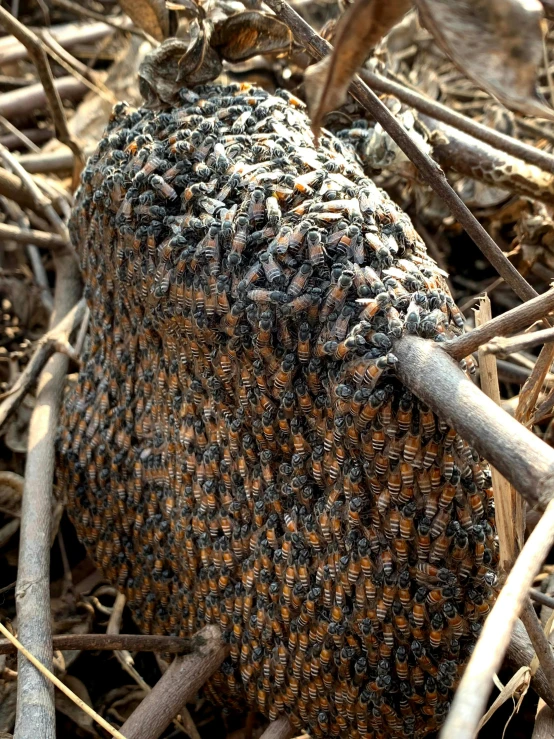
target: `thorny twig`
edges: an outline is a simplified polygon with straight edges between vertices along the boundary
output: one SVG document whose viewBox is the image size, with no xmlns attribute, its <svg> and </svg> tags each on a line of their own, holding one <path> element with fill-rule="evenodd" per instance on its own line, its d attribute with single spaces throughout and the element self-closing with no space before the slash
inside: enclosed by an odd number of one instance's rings
<svg viewBox="0 0 554 739">
<path fill-rule="evenodd" d="M 428 155 L 421 150 L 418 145 L 375 94 L 357 75 L 349 88 L 350 93 L 374 118 L 391 137 L 416 167 L 425 181 L 446 204 L 482 252 L 506 282 L 522 300 L 528 300 L 537 295 L 536 291 L 522 276 L 451 187 L 439 165 Z M 285 0 L 266 0 L 266 3 L 290 29 L 296 41 L 302 45 L 313 57 L 319 60 L 329 54 L 332 48 L 330 44 L 318 35 Z"/>
</svg>

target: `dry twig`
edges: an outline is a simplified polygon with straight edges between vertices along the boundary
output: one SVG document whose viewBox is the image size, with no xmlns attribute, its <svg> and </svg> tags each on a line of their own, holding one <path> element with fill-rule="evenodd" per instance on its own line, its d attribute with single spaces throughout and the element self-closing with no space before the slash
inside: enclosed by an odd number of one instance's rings
<svg viewBox="0 0 554 739">
<path fill-rule="evenodd" d="M 527 350 L 539 345 L 554 341 L 554 328 L 551 328 L 524 334 L 519 334 L 510 338 L 506 338 L 496 337 L 489 342 L 483 345 L 479 350 L 486 354 L 492 354 L 501 357 L 505 357 L 513 353 Z"/>
<path fill-rule="evenodd" d="M 84 158 L 80 147 L 69 131 L 60 96 L 56 88 L 46 52 L 42 43 L 38 37 L 4 9 L 0 6 L 0 23 L 8 33 L 13 34 L 27 49 L 30 57 L 35 65 L 45 92 L 49 108 L 55 127 L 57 138 L 71 149 L 75 157 L 75 164 L 74 181 L 84 165 Z"/>
<path fill-rule="evenodd" d="M 500 565 L 505 574 L 510 570 L 523 544 L 525 528 L 524 501 L 522 497 L 518 495 L 514 487 L 497 471 L 495 467 L 491 467 L 492 482 L 495 495 L 495 505 L 497 529 L 499 540 Z M 485 354 L 483 348 L 479 348 L 479 355 L 480 381 L 483 392 L 497 404 L 501 404 L 496 361 L 493 356 Z M 479 307 L 475 312 L 476 327 L 484 325 L 492 319 L 490 299 L 486 296 L 481 298 Z"/>
<path fill-rule="evenodd" d="M 526 302 L 522 305 L 512 309 L 493 319 L 477 329 L 441 344 L 441 348 L 456 360 L 460 360 L 476 351 L 481 346 L 497 336 L 504 336 L 516 333 L 528 327 L 536 321 L 545 317 L 550 311 L 554 310 L 554 288 L 549 291 Z"/>
<path fill-rule="evenodd" d="M 171 654 L 189 654 L 193 650 L 192 639 L 172 636 L 134 634 L 120 634 L 114 635 L 89 633 L 91 634 L 73 634 L 53 635 L 52 640 L 54 650 L 108 651 L 117 650 L 126 650 L 140 652 L 157 652 Z M 17 651 L 13 645 L 5 640 L 0 640 L 0 654 L 11 654 Z"/>
<path fill-rule="evenodd" d="M 287 717 L 282 715 L 281 717 L 270 723 L 268 727 L 261 736 L 260 739 L 289 739 L 294 736 L 294 731 Z"/>
<path fill-rule="evenodd" d="M 71 700 L 108 732 L 117 739 L 127 739 L 120 732 L 113 727 L 83 701 L 60 680 L 22 645 L 20 641 L 17 639 L 0 622 L 0 632 L 4 634 L 17 650 L 19 654 L 24 656 L 42 675 L 66 695 Z M 20 670 L 18 674 L 18 680 L 22 679 Z M 38 734 L 42 738 L 43 734 Z M 17 728 L 15 735 L 17 737 Z"/>
<path fill-rule="evenodd" d="M 551 646 L 545 634 L 538 617 L 529 598 L 526 598 L 524 605 L 521 611 L 520 617 L 529 636 L 545 675 L 550 684 L 554 686 L 554 654 Z"/>
<path fill-rule="evenodd" d="M 512 568 L 493 608 L 485 621 L 481 634 L 455 694 L 450 712 L 440 734 L 441 739 L 472 739 L 484 710 L 488 696 L 492 688 L 492 677 L 499 669 L 510 640 L 511 634 L 519 613 L 527 597 L 529 589 L 554 541 L 554 502 L 550 502 L 526 543 Z"/>
<path fill-rule="evenodd" d="M 77 359 L 72 349 L 68 343 L 73 332 L 82 322 L 88 309 L 85 301 L 81 299 L 59 324 L 45 334 L 38 340 L 36 349 L 26 367 L 13 386 L 8 392 L 0 405 L 0 430 L 17 410 L 21 404 L 25 396 L 35 384 L 46 363 L 55 352 L 61 351 L 72 358 Z"/>
<path fill-rule="evenodd" d="M 192 640 L 197 646 L 192 654 L 176 657 L 166 672 L 121 728 L 121 731 L 127 739 L 157 739 L 184 705 L 197 691 L 221 664 L 228 652 L 228 646 L 222 642 L 219 627 L 210 624 L 198 632 Z"/>
</svg>

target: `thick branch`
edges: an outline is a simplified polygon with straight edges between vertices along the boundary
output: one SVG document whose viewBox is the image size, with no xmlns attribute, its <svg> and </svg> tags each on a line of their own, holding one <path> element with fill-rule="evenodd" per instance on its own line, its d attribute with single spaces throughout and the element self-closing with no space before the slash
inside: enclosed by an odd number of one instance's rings
<svg viewBox="0 0 554 739">
<path fill-rule="evenodd" d="M 528 300 L 536 296 L 536 292 L 522 276 L 459 197 L 450 185 L 440 167 L 431 157 L 421 150 L 417 144 L 381 101 L 357 75 L 349 88 L 350 93 L 374 118 L 391 137 L 416 167 L 424 180 L 445 203 L 478 247 L 506 282 L 522 300 Z M 266 0 L 266 3 L 290 29 L 296 41 L 318 60 L 328 55 L 332 48 L 330 44 L 319 36 L 290 6 L 285 0 Z"/>
<path fill-rule="evenodd" d="M 544 509 L 554 497 L 554 450 L 530 432 L 498 406 L 471 382 L 452 359 L 435 343 L 414 336 L 405 336 L 394 344 L 394 352 L 399 360 L 397 373 L 403 383 L 450 425 L 454 428 L 513 485 L 532 507 Z"/>
<path fill-rule="evenodd" d="M 47 248 L 54 252 L 58 252 L 67 248 L 68 242 L 60 236 L 46 232 L 33 230 L 25 230 L 18 227 L 7 224 L 0 224 L 0 238 L 25 244 L 30 243 L 42 248 Z"/>
<path fill-rule="evenodd" d="M 46 95 L 42 84 L 38 83 L 29 86 L 0 94 L 0 114 L 6 118 L 20 118 L 32 113 L 34 109 L 43 107 L 46 103 Z M 81 99 L 87 91 L 86 85 L 72 76 L 65 76 L 55 79 L 54 84 L 59 94 L 63 99 L 77 100 Z"/>
<path fill-rule="evenodd" d="M 261 736 L 260 739 L 290 739 L 295 733 L 287 717 L 282 715 L 281 717 L 270 723 L 268 727 Z"/>
<path fill-rule="evenodd" d="M 481 634 L 455 694 L 450 712 L 440 734 L 440 739 L 473 739 L 493 684 L 492 677 L 500 667 L 509 644 L 512 631 L 520 611 L 528 595 L 529 590 L 545 559 L 554 541 L 554 502 L 550 502 L 523 548 L 510 573 L 491 612 L 485 621 Z"/>
<path fill-rule="evenodd" d="M 528 327 L 536 321 L 541 319 L 554 309 L 554 288 L 545 293 L 530 300 L 519 306 L 510 310 L 495 318 L 478 328 L 453 340 L 442 343 L 441 347 L 456 360 L 460 360 L 476 351 L 480 346 L 486 343 L 496 336 L 504 336 L 516 333 Z"/>
<path fill-rule="evenodd" d="M 551 170 L 547 171 L 497 149 L 429 116 L 421 114 L 418 119 L 429 129 L 429 142 L 432 148 L 433 157 L 444 169 L 451 170 L 480 181 L 492 187 L 500 188 L 518 194 L 552 204 L 554 200 L 554 174 Z"/>
<path fill-rule="evenodd" d="M 155 686 L 121 728 L 121 733 L 128 739 L 157 739 L 179 712 L 181 708 L 219 667 L 228 653 L 228 646 L 222 642 L 219 628 L 214 625 L 208 625 L 196 634 L 192 641 L 198 646 L 192 654 L 177 657 Z"/>
<path fill-rule="evenodd" d="M 441 103 L 431 99 L 397 82 L 362 68 L 359 75 L 370 88 L 377 91 L 393 95 L 401 101 L 422 113 L 445 123 L 491 146 L 539 167 L 550 173 L 554 172 L 554 156 L 550 154 L 495 130 L 475 120 L 461 114 Z"/>
<path fill-rule="evenodd" d="M 56 354 L 48 362 L 39 379 L 36 401 L 29 427 L 29 441 L 21 515 L 21 528 L 16 597 L 19 638 L 22 644 L 48 669 L 52 669 L 52 648 L 49 577 L 52 495 L 52 486 L 54 470 L 54 441 L 58 423 L 58 413 L 68 360 L 65 355 Z M 25 657 L 18 655 L 17 709 L 15 739 L 55 739 L 55 716 L 53 686 Z M 54 255 L 56 270 L 56 290 L 51 324 L 55 326 L 71 309 L 78 300 L 81 288 L 77 265 L 71 252 Z"/>
</svg>

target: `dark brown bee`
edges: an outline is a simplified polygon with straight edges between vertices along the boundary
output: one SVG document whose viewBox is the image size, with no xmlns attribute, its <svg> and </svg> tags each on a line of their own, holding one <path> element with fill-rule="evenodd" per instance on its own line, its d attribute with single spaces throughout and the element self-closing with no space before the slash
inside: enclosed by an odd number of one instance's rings
<svg viewBox="0 0 554 739">
<path fill-rule="evenodd" d="M 143 632 L 190 635 L 207 623 L 218 623 L 230 645 L 230 656 L 205 688 L 212 699 L 242 710 L 246 704 L 273 719 L 286 711 L 294 728 L 316 735 L 402 739 L 434 733 L 443 722 L 455 682 L 493 600 L 497 556 L 488 470 L 470 448 L 398 382 L 392 341 L 404 331 L 431 337 L 458 335 L 464 322 L 423 244 L 402 212 L 362 172 L 349 142 L 323 132 L 316 152 L 306 116 L 288 92 L 273 95 L 246 84 L 181 91 L 181 108 L 165 113 L 117 107 L 98 154 L 112 163 L 93 157 L 85 170 L 71 223 L 72 240 L 81 257 L 90 310 L 90 339 L 77 386 L 67 394 L 57 461 L 57 487 L 69 496 L 68 509 L 81 539 L 106 576 L 125 592 L 134 618 Z"/>
</svg>

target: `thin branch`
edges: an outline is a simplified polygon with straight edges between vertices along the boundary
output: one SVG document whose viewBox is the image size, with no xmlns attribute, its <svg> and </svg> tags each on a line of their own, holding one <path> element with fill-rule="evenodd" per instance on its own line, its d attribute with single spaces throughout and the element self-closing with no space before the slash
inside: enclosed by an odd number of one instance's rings
<svg viewBox="0 0 554 739">
<path fill-rule="evenodd" d="M 538 603 L 554 610 L 554 598 L 545 594 L 540 591 L 533 589 L 529 590 L 529 595 L 532 600 Z"/>
<path fill-rule="evenodd" d="M 110 651 L 117 650 L 126 650 L 136 652 L 157 652 L 171 654 L 189 654 L 194 650 L 192 639 L 172 636 L 133 634 L 65 634 L 63 635 L 53 635 L 52 640 L 54 650 Z M 0 654 L 11 654 L 17 651 L 11 643 L 5 640 L 0 640 Z"/>
<path fill-rule="evenodd" d="M 522 388 L 519 394 L 519 400 L 514 417 L 521 423 L 527 425 L 537 403 L 554 358 L 554 344 L 544 344 L 537 359 L 530 376 Z"/>
<path fill-rule="evenodd" d="M 120 649 L 114 650 L 114 654 L 124 670 L 128 673 L 141 689 L 147 693 L 151 691 L 151 687 L 146 682 L 134 666 L 133 658 L 128 650 Z M 111 635 L 117 635 L 120 629 L 126 600 L 124 593 L 118 592 L 116 596 L 115 600 L 109 620 L 106 632 Z"/>
<path fill-rule="evenodd" d="M 422 113 L 445 123 L 471 136 L 513 156 L 535 165 L 549 173 L 554 173 L 554 156 L 507 135 L 501 133 L 475 120 L 461 114 L 441 103 L 431 99 L 416 91 L 396 81 L 386 78 L 379 74 L 363 69 L 359 75 L 371 89 L 397 97 L 400 101 L 412 107 Z"/>
<path fill-rule="evenodd" d="M 554 497 L 554 450 L 499 407 L 470 381 L 455 362 L 436 343 L 412 336 L 405 336 L 395 342 L 393 352 L 399 359 L 397 373 L 401 381 L 465 439 L 511 483 L 532 507 L 545 508 Z"/>
<path fill-rule="evenodd" d="M 460 360 L 476 351 L 481 346 L 497 336 L 504 336 L 516 333 L 530 326 L 536 321 L 545 317 L 550 311 L 554 310 L 554 288 L 549 291 L 514 308 L 491 320 L 479 328 L 452 340 L 442 343 L 441 347 L 456 360 Z"/>
<path fill-rule="evenodd" d="M 496 337 L 489 342 L 483 345 L 480 350 L 488 354 L 492 354 L 501 357 L 505 357 L 513 353 L 527 350 L 539 345 L 554 341 L 554 327 L 525 334 L 519 334 L 516 336 L 509 338 Z"/>
<path fill-rule="evenodd" d="M 30 57 L 36 68 L 47 98 L 49 110 L 53 120 L 58 140 L 66 144 L 71 150 L 75 157 L 75 165 L 74 180 L 76 180 L 79 173 L 84 166 L 84 159 L 80 146 L 69 131 L 61 99 L 57 90 L 44 46 L 38 37 L 10 14 L 10 13 L 0 6 L 0 22 L 6 31 L 14 35 L 27 49 Z"/>
<path fill-rule="evenodd" d="M 522 300 L 529 300 L 538 294 L 522 276 L 451 187 L 439 165 L 428 155 L 420 149 L 418 145 L 375 94 L 357 75 L 349 89 L 350 94 L 365 108 L 391 137 L 418 169 L 421 176 L 434 191 L 443 200 L 474 242 L 506 282 Z M 328 55 L 332 48 L 330 44 L 318 35 L 285 0 L 266 0 L 266 3 L 289 28 L 298 43 L 318 60 Z"/>
<path fill-rule="evenodd" d="M 492 609 L 485 622 L 480 636 L 454 696 L 450 712 L 440 734 L 440 739 L 473 739 L 493 684 L 492 679 L 494 674 L 500 668 L 505 653 L 510 642 L 510 637 L 519 613 L 527 597 L 528 591 L 554 541 L 554 502 L 550 502 L 524 546 L 510 573 Z"/>
<path fill-rule="evenodd" d="M 65 149 L 49 152 L 42 151 L 37 154 L 24 154 L 18 157 L 18 159 L 28 172 L 35 173 L 44 173 L 48 174 L 71 171 L 73 159 L 73 155 Z M 84 152 L 87 157 L 94 153 L 94 148 L 90 147 L 85 147 Z"/>
<path fill-rule="evenodd" d="M 64 353 L 77 359 L 68 343 L 73 332 L 82 322 L 88 310 L 85 300 L 81 299 L 60 323 L 41 337 L 37 342 L 37 346 L 29 362 L 13 386 L 9 389 L 0 405 L 0 431 L 19 408 L 26 394 L 32 389 L 45 365 L 54 353 L 63 349 Z"/>
<path fill-rule="evenodd" d="M 289 739 L 294 736 L 294 731 L 287 717 L 282 715 L 281 717 L 270 723 L 268 727 L 261 736 L 260 739 Z"/>
<path fill-rule="evenodd" d="M 7 149 L 0 145 L 0 158 L 5 166 L 13 171 L 20 179 L 23 185 L 33 199 L 34 209 L 44 213 L 47 218 L 60 236 L 69 242 L 69 231 L 56 212 L 49 198 L 44 195 L 32 177 L 18 161 L 16 157 Z"/>
<path fill-rule="evenodd" d="M 141 37 L 148 41 L 154 47 L 159 46 L 159 42 L 143 30 L 131 25 L 127 27 L 122 27 L 120 21 L 118 22 L 117 17 L 112 18 L 103 14 L 90 9 L 70 0 L 54 0 L 53 4 L 63 8 L 79 16 L 99 21 L 106 24 L 119 31 L 126 31 L 130 33 Z"/>
<path fill-rule="evenodd" d="M 8 131 L 15 136 L 17 140 L 24 144 L 31 152 L 37 153 L 42 150 L 22 132 L 15 126 L 3 116 L 0 115 L 0 124 Z"/>
<path fill-rule="evenodd" d="M 56 234 L 34 230 L 25 230 L 13 225 L 5 224 L 0 224 L 0 238 L 25 244 L 30 243 L 34 244 L 39 247 L 49 249 L 54 253 L 67 250 L 68 242 L 63 238 Z"/>
<path fill-rule="evenodd" d="M 54 685 L 89 716 L 113 736 L 117 739 L 127 739 L 122 734 L 98 714 L 72 691 L 35 657 L 6 629 L 4 625 L 0 623 L 0 630 L 16 648 L 20 656 L 22 655 L 49 681 Z M 21 679 L 21 675 L 19 671 L 17 679 Z M 42 737 L 44 735 L 38 734 Z"/>
<path fill-rule="evenodd" d="M 204 683 L 219 667 L 228 653 L 228 646 L 222 642 L 219 628 L 213 624 L 205 627 L 192 638 L 196 646 L 194 653 L 184 656 L 178 656 L 151 691 L 120 729 L 127 739 L 157 739 L 179 712 L 181 708 L 199 689 Z"/>
<path fill-rule="evenodd" d="M 524 625 L 532 643 L 539 661 L 550 684 L 554 687 L 554 654 L 551 646 L 542 627 L 538 617 L 529 598 L 526 598 L 525 603 L 521 611 L 520 618 Z"/>
<path fill-rule="evenodd" d="M 534 649 L 523 625 L 518 618 L 515 624 L 510 642 L 505 657 L 505 665 L 515 672 L 523 666 L 529 666 L 535 654 Z M 548 705 L 554 709 L 554 696 L 553 689 L 547 679 L 540 665 L 534 675 L 531 675 L 531 687 Z"/>
</svg>

